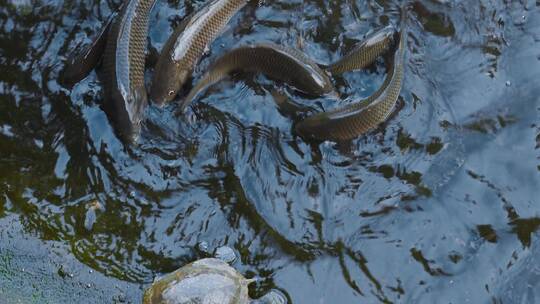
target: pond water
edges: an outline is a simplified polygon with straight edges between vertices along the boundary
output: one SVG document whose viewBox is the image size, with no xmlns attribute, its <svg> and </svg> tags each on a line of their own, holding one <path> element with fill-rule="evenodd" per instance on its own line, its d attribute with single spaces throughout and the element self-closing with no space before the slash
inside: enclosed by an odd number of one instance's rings
<svg viewBox="0 0 540 304">
<path fill-rule="evenodd" d="M 305 99 L 283 85 L 257 75 L 240 75 L 209 88 L 190 108 L 185 117 L 175 117 L 176 104 L 161 109 L 149 106 L 138 146 L 126 147 L 117 139 L 100 105 L 103 89 L 94 72 L 71 90 L 61 86 L 57 80 L 69 53 L 80 43 L 88 43 L 120 1 L 0 0 L 0 303 L 65 303 L 70 300 L 80 303 L 140 302 L 142 291 L 155 278 L 199 257 L 196 244 L 206 241 L 212 249 L 227 244 L 240 256 L 233 266 L 248 277 L 261 278 L 249 291 L 256 298 L 274 287 L 283 291 L 292 303 L 537 303 L 540 299 L 540 111 L 540 1 L 418 1 L 411 4 L 404 85 L 396 112 L 379 128 L 346 144 L 307 142 L 290 131 L 295 120 L 278 110 L 270 92 L 277 86 L 285 88 L 293 100 L 323 111 L 373 94 L 386 76 L 382 61 L 366 71 L 352 72 L 332 79 L 343 100 Z M 399 2 L 379 0 L 293 1 L 253 1 L 238 13 L 208 51 L 193 75 L 196 82 L 214 58 L 243 43 L 269 41 L 299 48 L 319 63 L 329 63 L 341 57 L 368 33 L 389 23 L 399 24 Z M 202 1 L 158 1 L 151 14 L 146 76 L 150 80 L 156 54 L 183 17 L 206 4 Z"/>
</svg>

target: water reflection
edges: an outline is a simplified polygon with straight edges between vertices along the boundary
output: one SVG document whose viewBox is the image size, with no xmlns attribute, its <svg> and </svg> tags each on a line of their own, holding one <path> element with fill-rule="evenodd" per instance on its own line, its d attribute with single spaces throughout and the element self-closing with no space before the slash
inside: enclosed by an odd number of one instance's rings
<svg viewBox="0 0 540 304">
<path fill-rule="evenodd" d="M 539 139 L 539 91 L 534 81 L 540 76 L 539 45 L 540 14 L 538 4 L 531 2 L 413 2 L 406 75 L 400 110 L 382 127 L 345 145 L 307 143 L 291 134 L 294 119 L 280 114 L 269 89 L 274 84 L 263 77 L 248 76 L 215 85 L 190 111 L 189 118 L 177 118 L 175 105 L 161 109 L 149 107 L 139 147 L 125 147 L 117 140 L 100 106 L 102 90 L 95 73 L 69 91 L 56 82 L 68 52 L 78 43 L 88 41 L 118 3 L 95 1 L 46 1 L 32 5 L 0 2 L 0 123 L 0 217 L 16 214 L 27 231 L 45 240 L 57 240 L 69 245 L 69 253 L 90 267 L 106 275 L 133 282 L 148 283 L 157 274 L 171 271 L 197 257 L 195 245 L 204 240 L 213 248 L 228 244 L 241 256 L 235 266 L 246 275 L 264 277 L 251 294 L 256 298 L 275 286 L 287 292 L 293 303 L 338 302 L 402 302 L 465 301 L 480 302 L 512 295 L 497 291 L 505 279 L 518 285 L 520 272 L 531 279 L 537 275 L 525 269 L 507 270 L 509 259 L 515 266 L 534 258 L 527 252 L 534 249 L 538 229 Z M 196 80 L 212 60 L 239 43 L 265 40 L 296 45 L 323 64 L 339 58 L 369 31 L 398 20 L 399 3 L 392 1 L 324 1 L 251 3 L 233 19 L 225 33 L 217 39 L 195 73 Z M 298 103 L 321 109 L 334 107 L 371 94 L 385 78 L 382 65 L 334 79 L 345 98 L 341 101 L 306 99 L 287 91 Z M 150 44 L 157 52 L 182 17 L 205 4 L 201 1 L 159 1 L 151 17 Z"/>
</svg>

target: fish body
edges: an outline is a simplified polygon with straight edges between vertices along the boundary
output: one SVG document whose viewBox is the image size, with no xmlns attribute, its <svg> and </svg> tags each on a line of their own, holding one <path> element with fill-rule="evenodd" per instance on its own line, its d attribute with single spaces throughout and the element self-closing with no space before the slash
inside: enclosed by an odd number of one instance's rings
<svg viewBox="0 0 540 304">
<path fill-rule="evenodd" d="M 326 70 L 335 75 L 350 71 L 362 69 L 370 65 L 381 55 L 387 52 L 394 45 L 396 33 L 394 26 L 389 25 L 367 36 L 365 40 L 364 40 L 351 51 L 340 59 L 326 68 Z"/>
<path fill-rule="evenodd" d="M 355 138 L 374 128 L 387 119 L 394 107 L 401 91 L 404 71 L 404 54 L 406 46 L 406 36 L 405 27 L 403 27 L 399 37 L 399 43 L 388 66 L 388 73 L 382 86 L 374 94 L 363 100 L 331 111 L 322 112 L 306 118 L 295 126 L 295 131 L 303 137 L 321 140 L 343 141 Z"/>
<path fill-rule="evenodd" d="M 61 76 L 62 77 L 61 81 L 67 86 L 71 87 L 85 78 L 98 64 L 102 57 L 105 48 L 109 30 L 119 12 L 114 12 L 108 19 L 98 34 L 94 37 L 89 45 L 85 46 L 78 45 L 68 59 L 67 58 L 66 64 Z"/>
<path fill-rule="evenodd" d="M 144 83 L 145 51 L 147 43 L 148 25 L 148 16 L 156 0 L 129 0 L 124 5 L 122 9 L 111 25 L 108 35 L 103 61 L 103 70 L 101 74 L 101 80 L 104 86 L 104 99 L 103 107 L 120 138 L 125 142 L 135 142 L 138 135 L 143 114 L 147 101 L 147 95 Z"/>
<path fill-rule="evenodd" d="M 205 51 L 234 15 L 238 11 L 247 3 L 247 0 L 213 0 L 212 2 L 194 14 L 184 20 L 165 44 L 156 66 L 151 88 L 150 95 L 153 102 L 159 105 L 162 105 L 172 100 L 191 74 L 196 64 L 202 56 Z"/>
<path fill-rule="evenodd" d="M 328 76 L 319 66 L 300 51 L 271 43 L 258 43 L 258 44 L 243 46 L 232 50 L 216 60 L 211 66 L 209 70 L 191 91 L 181 104 L 181 109 L 185 108 L 200 91 L 224 78 L 231 73 L 236 71 L 261 73 L 267 76 L 284 82 L 307 94 L 315 96 L 319 96 L 333 91 L 333 86 Z"/>
</svg>

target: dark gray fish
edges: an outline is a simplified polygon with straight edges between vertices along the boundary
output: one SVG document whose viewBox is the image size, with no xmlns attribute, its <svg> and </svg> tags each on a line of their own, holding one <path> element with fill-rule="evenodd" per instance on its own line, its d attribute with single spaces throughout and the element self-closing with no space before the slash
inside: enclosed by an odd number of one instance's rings
<svg viewBox="0 0 540 304">
<path fill-rule="evenodd" d="M 124 4 L 123 8 L 111 26 L 108 35 L 103 61 L 103 70 L 100 78 L 104 86 L 104 102 L 103 107 L 119 136 L 125 142 L 135 142 L 139 132 L 144 109 L 147 104 L 147 95 L 144 83 L 145 51 L 147 43 L 148 23 L 148 16 L 156 0 L 130 0 Z"/>
<path fill-rule="evenodd" d="M 271 88 L 269 90 L 277 107 L 278 110 L 281 114 L 294 120 L 298 120 L 303 118 L 309 114 L 317 112 L 314 108 L 297 103 L 287 96 L 286 93 L 279 89 Z"/>
<path fill-rule="evenodd" d="M 366 132 L 374 128 L 387 119 L 394 107 L 401 91 L 404 71 L 404 54 L 406 46 L 406 36 L 405 26 L 403 26 L 399 39 L 399 44 L 393 55 L 393 59 L 389 63 L 388 73 L 381 88 L 368 98 L 332 111 L 324 112 L 313 115 L 298 123 L 295 128 L 296 132 L 301 136 L 321 140 L 341 141 L 353 139 Z"/>
<path fill-rule="evenodd" d="M 79 45 L 75 48 L 75 50 L 66 61 L 66 65 L 61 75 L 61 82 L 70 87 L 84 79 L 98 64 L 102 57 L 105 48 L 109 30 L 116 17 L 118 16 L 118 12 L 114 12 L 108 19 L 98 34 L 93 38 L 91 43 L 85 46 Z M 122 11 L 122 6 L 118 9 Z"/>
<path fill-rule="evenodd" d="M 247 0 L 215 0 L 196 13 L 185 19 L 168 40 L 164 46 L 160 57 L 156 66 L 151 88 L 150 93 L 151 98 L 154 103 L 161 105 L 172 100 L 191 74 L 195 65 L 212 42 L 235 14 L 239 10 L 246 4 Z"/>
<path fill-rule="evenodd" d="M 270 43 L 259 43 L 259 44 L 244 46 L 234 49 L 216 60 L 212 65 L 209 70 L 191 91 L 181 104 L 181 110 L 185 109 L 196 95 L 207 87 L 217 82 L 226 77 L 231 73 L 236 71 L 253 72 L 261 73 L 272 78 L 280 80 L 309 95 L 319 96 L 333 91 L 332 83 L 325 72 L 319 68 L 319 66 L 304 54 L 297 50 Z"/>
<path fill-rule="evenodd" d="M 339 74 L 350 71 L 362 69 L 370 65 L 380 56 L 390 50 L 394 43 L 394 38 L 396 35 L 396 30 L 391 24 L 382 29 L 371 34 L 351 51 L 346 55 L 325 69 L 333 74 Z"/>
</svg>

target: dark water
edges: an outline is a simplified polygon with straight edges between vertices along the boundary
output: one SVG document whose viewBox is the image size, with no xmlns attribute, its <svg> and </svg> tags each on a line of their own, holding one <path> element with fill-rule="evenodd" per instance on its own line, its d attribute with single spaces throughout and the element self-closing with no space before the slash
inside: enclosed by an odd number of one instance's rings
<svg viewBox="0 0 540 304">
<path fill-rule="evenodd" d="M 540 1 L 420 1 L 412 3 L 404 86 L 397 112 L 380 128 L 347 144 L 307 143 L 290 132 L 294 120 L 279 112 L 269 92 L 278 84 L 259 76 L 240 76 L 212 87 L 191 108 L 187 118 L 175 119 L 175 105 L 162 109 L 149 107 L 139 146 L 126 148 L 117 140 L 100 105 L 102 89 L 95 73 L 69 91 L 56 82 L 67 55 L 79 42 L 88 42 L 119 1 L 0 1 L 0 303 L 102 303 L 140 301 L 142 289 L 158 275 L 171 271 L 199 257 L 194 247 L 203 240 L 211 246 L 230 245 L 240 257 L 234 266 L 248 276 L 263 279 L 249 290 L 255 298 L 274 288 L 282 289 L 293 303 L 538 303 L 540 299 L 540 187 Z M 270 1 L 250 4 L 238 14 L 214 44 L 194 74 L 197 79 L 211 60 L 237 44 L 267 40 L 299 47 L 321 64 L 337 59 L 374 28 L 399 21 L 398 1 Z M 183 16 L 205 4 L 201 1 L 159 1 L 152 12 L 149 46 L 158 51 Z M 383 63 L 375 68 L 334 78 L 343 98 L 341 105 L 371 94 L 384 79 Z M 319 109 L 336 107 L 335 102 L 323 99 L 305 100 L 290 90 L 291 98 Z M 148 55 L 149 77 L 155 55 Z"/>
</svg>

